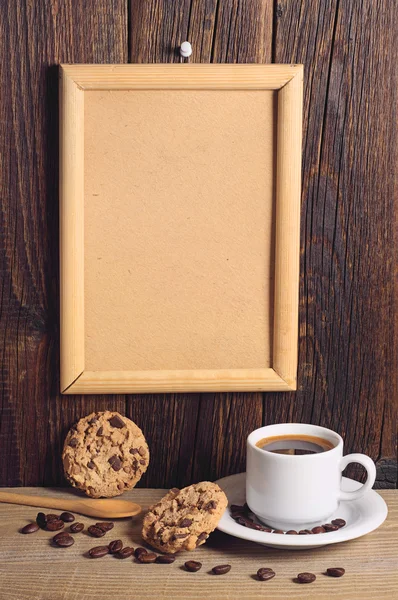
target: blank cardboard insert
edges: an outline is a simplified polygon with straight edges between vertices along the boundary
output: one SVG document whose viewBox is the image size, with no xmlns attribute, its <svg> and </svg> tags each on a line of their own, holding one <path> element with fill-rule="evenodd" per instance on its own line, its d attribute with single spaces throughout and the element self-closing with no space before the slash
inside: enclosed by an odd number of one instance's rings
<svg viewBox="0 0 398 600">
<path fill-rule="evenodd" d="M 84 209 L 85 345 L 85 369 L 90 371 L 266 368 L 272 365 L 275 194 L 276 116 L 276 92 L 261 90 L 147 90 L 107 91 L 85 91 L 84 171 L 85 189 Z"/>
</svg>

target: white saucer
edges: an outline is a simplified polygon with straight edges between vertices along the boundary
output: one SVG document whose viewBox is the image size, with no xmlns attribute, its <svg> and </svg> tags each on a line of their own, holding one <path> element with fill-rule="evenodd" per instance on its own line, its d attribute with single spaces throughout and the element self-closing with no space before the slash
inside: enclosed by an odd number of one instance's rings
<svg viewBox="0 0 398 600">
<path fill-rule="evenodd" d="M 311 535 L 299 535 L 295 536 L 269 533 L 250 529 L 236 523 L 232 518 L 228 507 L 217 526 L 219 530 L 232 536 L 256 542 L 274 548 L 299 549 L 308 549 L 346 541 L 360 537 L 378 528 L 386 519 L 388 512 L 387 505 L 381 496 L 374 490 L 369 490 L 362 499 L 351 501 L 342 501 L 339 508 L 330 520 L 336 518 L 341 518 L 346 521 L 347 525 L 337 531 Z M 216 482 L 224 491 L 227 496 L 229 505 L 234 504 L 243 505 L 245 501 L 245 472 L 220 479 Z M 346 491 L 353 491 L 358 489 L 362 484 L 343 476 L 342 489 Z"/>
</svg>

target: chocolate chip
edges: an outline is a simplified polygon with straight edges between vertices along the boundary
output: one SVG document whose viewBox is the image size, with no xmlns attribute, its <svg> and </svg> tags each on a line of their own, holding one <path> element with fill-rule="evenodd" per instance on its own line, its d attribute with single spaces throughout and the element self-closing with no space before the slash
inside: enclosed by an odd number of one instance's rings
<svg viewBox="0 0 398 600">
<path fill-rule="evenodd" d="M 322 525 L 326 532 L 328 532 L 336 531 L 340 528 L 336 525 L 331 524 L 333 523 L 327 523 Z"/>
<path fill-rule="evenodd" d="M 208 511 L 214 510 L 217 506 L 217 503 L 213 500 L 209 502 L 208 502 L 206 506 L 205 505 L 205 510 Z"/>
<path fill-rule="evenodd" d="M 328 568 L 327 571 L 327 575 L 331 577 L 342 577 L 345 573 L 345 569 L 343 568 Z"/>
<path fill-rule="evenodd" d="M 69 527 L 71 533 L 77 533 L 81 532 L 84 528 L 84 524 L 80 522 L 76 522 L 71 525 L 70 528 Z"/>
<path fill-rule="evenodd" d="M 88 423 L 89 425 L 93 425 L 97 423 L 98 422 L 98 418 L 97 417 L 93 417 Z"/>
<path fill-rule="evenodd" d="M 296 581 L 301 584 L 311 583 L 315 581 L 316 580 L 316 576 L 314 574 L 306 572 L 304 572 L 299 574 L 298 573 L 297 579 Z"/>
<path fill-rule="evenodd" d="M 148 553 L 142 553 L 137 557 L 137 561 L 140 563 L 145 564 L 153 563 L 155 562 L 157 557 L 155 553 L 150 553 L 146 552 Z"/>
<path fill-rule="evenodd" d="M 75 448 L 78 444 L 78 439 L 76 438 L 71 438 L 68 444 L 70 447 Z"/>
<path fill-rule="evenodd" d="M 318 526 L 313 528 L 312 529 L 312 533 L 315 534 L 325 533 L 326 531 L 323 526 Z"/>
<path fill-rule="evenodd" d="M 201 543 L 201 542 L 205 540 L 209 537 L 207 533 L 202 532 L 198 537 L 196 541 L 196 547 L 198 547 Z"/>
<path fill-rule="evenodd" d="M 190 534 L 191 533 L 181 533 L 179 534 L 174 534 L 173 539 L 175 540 L 179 539 L 183 539 L 187 538 Z"/>
<path fill-rule="evenodd" d="M 346 525 L 346 521 L 344 519 L 338 518 L 333 520 L 332 519 L 332 524 L 340 528 L 344 527 Z"/>
<path fill-rule="evenodd" d="M 92 461 L 90 461 L 87 463 L 87 467 L 90 469 L 94 469 L 95 467 L 95 463 Z"/>
<path fill-rule="evenodd" d="M 174 562 L 176 557 L 174 555 L 167 554 L 163 555 L 158 555 L 155 562 L 161 564 L 170 564 Z"/>
<path fill-rule="evenodd" d="M 89 551 L 89 556 L 92 558 L 99 558 L 104 556 L 108 554 L 109 552 L 108 546 L 100 546 L 92 548 Z"/>
<path fill-rule="evenodd" d="M 170 492 L 171 492 L 176 495 L 181 491 L 178 488 L 174 487 L 175 488 L 171 488 Z"/>
<path fill-rule="evenodd" d="M 216 575 L 220 575 L 228 573 L 231 569 L 231 565 L 227 564 L 223 564 L 225 565 L 219 565 L 212 568 L 212 572 Z"/>
<path fill-rule="evenodd" d="M 122 540 L 118 539 L 120 540 L 114 540 L 108 544 L 109 552 L 112 554 L 114 554 L 118 552 L 123 549 L 123 544 Z"/>
<path fill-rule="evenodd" d="M 40 528 L 45 529 L 47 523 L 47 519 L 45 514 L 42 512 L 37 513 L 36 522 Z"/>
<path fill-rule="evenodd" d="M 109 421 L 110 425 L 115 428 L 122 428 L 125 426 L 125 422 L 121 419 L 119 415 L 114 415 Z"/>
<path fill-rule="evenodd" d="M 138 559 L 141 555 L 149 553 L 148 552 L 145 548 L 141 547 L 137 547 L 139 548 L 136 548 L 134 553 L 136 558 Z"/>
<path fill-rule="evenodd" d="M 286 533 L 286 535 L 296 535 L 299 533 L 295 530 L 288 530 Z"/>
<path fill-rule="evenodd" d="M 132 448 L 129 450 L 130 454 L 139 454 L 139 450 L 136 448 Z"/>
<path fill-rule="evenodd" d="M 138 451 L 141 456 L 145 456 L 146 455 L 146 451 L 145 447 L 141 446 L 138 450 Z"/>
<path fill-rule="evenodd" d="M 67 523 L 69 523 L 75 521 L 75 517 L 72 513 L 68 512 L 62 512 L 59 518 L 63 521 Z"/>
<path fill-rule="evenodd" d="M 103 434 L 103 427 L 101 426 L 97 431 L 97 436 L 102 436 Z"/>
<path fill-rule="evenodd" d="M 59 547 L 68 547 L 72 546 L 75 542 L 74 538 L 70 535 L 66 533 L 63 534 L 65 535 L 56 536 L 53 538 L 53 542 Z"/>
<path fill-rule="evenodd" d="M 276 575 L 272 568 L 259 568 L 257 572 L 257 576 L 260 581 L 266 581 L 272 579 Z"/>
<path fill-rule="evenodd" d="M 121 559 L 125 559 L 130 557 L 132 556 L 134 552 L 134 548 L 132 547 L 124 547 L 115 554 L 116 557 Z"/>
<path fill-rule="evenodd" d="M 99 522 L 95 523 L 95 526 L 99 528 L 105 532 L 107 532 L 113 529 L 114 525 L 114 523 L 112 522 Z"/>
<path fill-rule="evenodd" d="M 184 528 L 189 527 L 191 526 L 193 522 L 192 519 L 187 518 L 183 518 L 185 519 L 182 519 L 179 525 L 179 527 Z"/>
<path fill-rule="evenodd" d="M 120 459 L 117 455 L 114 455 L 108 459 L 108 462 L 111 466 L 114 471 L 119 471 L 122 467 L 122 463 Z"/>
<path fill-rule="evenodd" d="M 64 523 L 62 520 L 58 519 L 54 519 L 47 522 L 46 526 L 46 530 L 51 531 L 57 531 L 63 528 L 64 527 Z"/>
<path fill-rule="evenodd" d="M 30 534 L 35 532 L 39 530 L 39 525 L 35 522 L 33 522 L 26 525 L 20 530 L 22 534 Z"/>
<path fill-rule="evenodd" d="M 146 465 L 146 461 L 144 459 L 140 459 L 139 463 L 142 465 Z"/>
<path fill-rule="evenodd" d="M 105 535 L 106 531 L 94 525 L 92 525 L 88 527 L 88 531 L 90 535 L 97 538 L 102 537 Z"/>
<path fill-rule="evenodd" d="M 202 563 L 192 560 L 190 560 L 184 563 L 184 565 L 186 570 L 190 572 L 196 572 L 200 570 L 202 566 Z"/>
</svg>

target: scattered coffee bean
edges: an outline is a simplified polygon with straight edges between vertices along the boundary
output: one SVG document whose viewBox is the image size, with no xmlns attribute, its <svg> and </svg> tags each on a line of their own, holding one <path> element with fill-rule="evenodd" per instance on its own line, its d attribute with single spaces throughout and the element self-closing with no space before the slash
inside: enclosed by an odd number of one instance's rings
<svg viewBox="0 0 398 600">
<path fill-rule="evenodd" d="M 238 515 L 240 516 L 234 517 L 234 518 L 237 523 L 244 526 L 245 527 L 256 530 L 266 532 L 271 532 L 272 530 L 252 521 L 252 520 L 245 517 Z"/>
<path fill-rule="evenodd" d="M 257 576 L 260 581 L 266 581 L 271 579 L 275 576 L 275 572 L 270 568 L 260 568 L 257 572 Z"/>
<path fill-rule="evenodd" d="M 273 533 L 276 534 L 284 534 L 284 531 L 280 530 L 273 530 Z"/>
<path fill-rule="evenodd" d="M 63 521 L 67 523 L 69 523 L 75 521 L 75 517 L 72 513 L 68 512 L 63 512 L 60 516 L 59 518 Z"/>
<path fill-rule="evenodd" d="M 230 506 L 230 509 L 231 513 L 246 513 L 246 510 L 244 506 L 240 505 L 234 505 L 234 504 Z"/>
<path fill-rule="evenodd" d="M 212 572 L 216 575 L 222 575 L 228 573 L 231 569 L 231 565 L 225 564 L 223 565 L 219 565 L 212 568 Z"/>
<path fill-rule="evenodd" d="M 192 560 L 190 560 L 184 563 L 184 565 L 185 569 L 190 572 L 196 572 L 200 570 L 202 566 L 202 563 Z"/>
<path fill-rule="evenodd" d="M 68 533 L 64 533 L 63 535 L 56 536 L 53 538 L 53 542 L 59 547 L 68 547 L 72 546 L 75 542 L 74 538 L 70 535 Z"/>
<path fill-rule="evenodd" d="M 191 526 L 193 521 L 191 520 L 193 519 L 185 518 L 180 522 L 179 527 L 183 528 Z"/>
<path fill-rule="evenodd" d="M 155 562 L 157 557 L 155 553 L 148 553 L 148 552 L 144 554 L 142 553 L 137 557 L 137 561 L 140 563 L 145 564 L 153 563 Z"/>
<path fill-rule="evenodd" d="M 97 522 L 99 523 L 95 523 L 95 526 L 101 529 L 105 532 L 107 532 L 114 528 L 114 523 L 112 522 Z"/>
<path fill-rule="evenodd" d="M 308 531 L 306 530 L 300 530 L 299 533 L 299 535 L 307 535 L 308 533 Z"/>
<path fill-rule="evenodd" d="M 47 523 L 47 519 L 45 514 L 42 512 L 37 513 L 36 522 L 41 529 L 45 529 Z"/>
<path fill-rule="evenodd" d="M 297 582 L 301 584 L 311 583 L 315 581 L 316 580 L 316 576 L 314 574 L 306 572 L 298 574 L 297 578 Z"/>
<path fill-rule="evenodd" d="M 327 571 L 327 575 L 331 577 L 338 577 L 336 578 L 342 577 L 345 573 L 345 569 L 343 568 L 328 568 Z"/>
<path fill-rule="evenodd" d="M 145 548 L 141 547 L 137 547 L 139 548 L 136 548 L 134 553 L 136 558 L 138 559 L 141 555 L 149 553 L 148 552 Z"/>
<path fill-rule="evenodd" d="M 92 525 L 88 527 L 88 531 L 90 535 L 97 538 L 102 537 L 104 536 L 106 532 L 104 529 L 100 528 L 95 525 Z"/>
<path fill-rule="evenodd" d="M 121 559 L 125 559 L 130 557 L 132 556 L 134 552 L 134 548 L 132 547 L 124 547 L 115 554 L 116 557 Z"/>
<path fill-rule="evenodd" d="M 35 522 L 33 522 L 26 525 L 21 529 L 21 533 L 24 534 L 30 534 L 35 532 L 39 530 L 39 525 Z"/>
<path fill-rule="evenodd" d="M 58 515 L 49 513 L 51 514 L 45 514 L 46 520 L 46 522 L 48 522 L 52 520 L 58 520 L 61 518 Z"/>
<path fill-rule="evenodd" d="M 108 546 L 96 546 L 98 547 L 91 548 L 89 551 L 89 556 L 92 558 L 100 558 L 108 554 L 109 552 Z"/>
<path fill-rule="evenodd" d="M 55 543 L 62 537 L 70 535 L 65 531 L 61 531 L 52 538 L 52 541 Z"/>
<path fill-rule="evenodd" d="M 114 554 L 118 552 L 123 549 L 123 544 L 122 540 L 118 539 L 120 540 L 115 540 L 111 541 L 108 545 L 109 551 L 111 554 Z"/>
<path fill-rule="evenodd" d="M 170 564 L 174 562 L 176 557 L 174 555 L 167 554 L 163 555 L 158 555 L 155 562 L 161 564 Z"/>
<path fill-rule="evenodd" d="M 114 415 L 109 421 L 110 425 L 115 428 L 123 428 L 125 425 L 124 421 L 117 415 Z"/>
<path fill-rule="evenodd" d="M 332 524 L 340 528 L 344 527 L 346 525 L 346 521 L 344 519 L 338 518 L 333 520 L 332 519 Z"/>
<path fill-rule="evenodd" d="M 63 528 L 64 527 L 64 523 L 62 520 L 58 519 L 54 519 L 47 522 L 46 526 L 46 530 L 51 531 L 57 531 Z"/>
<path fill-rule="evenodd" d="M 333 523 L 327 523 L 322 525 L 326 532 L 328 532 L 336 531 L 340 528 L 336 525 L 331 524 Z"/>
<path fill-rule="evenodd" d="M 315 534 L 325 533 L 326 531 L 324 527 L 322 526 L 317 526 L 312 529 L 312 533 Z"/>
<path fill-rule="evenodd" d="M 288 530 L 286 533 L 286 535 L 296 535 L 299 533 L 295 530 Z"/>
<path fill-rule="evenodd" d="M 84 530 L 84 524 L 80 522 L 75 522 L 69 528 L 71 533 L 78 533 Z"/>
</svg>

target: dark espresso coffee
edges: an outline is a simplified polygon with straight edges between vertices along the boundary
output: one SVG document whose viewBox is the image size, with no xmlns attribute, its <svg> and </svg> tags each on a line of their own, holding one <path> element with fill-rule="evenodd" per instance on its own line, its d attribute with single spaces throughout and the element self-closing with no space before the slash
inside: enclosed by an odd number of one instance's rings
<svg viewBox="0 0 398 600">
<path fill-rule="evenodd" d="M 292 455 L 315 454 L 325 452 L 332 449 L 335 445 L 331 442 L 323 438 L 314 436 L 297 434 L 298 435 L 288 434 L 263 438 L 256 443 L 256 446 L 266 451 Z"/>
</svg>

